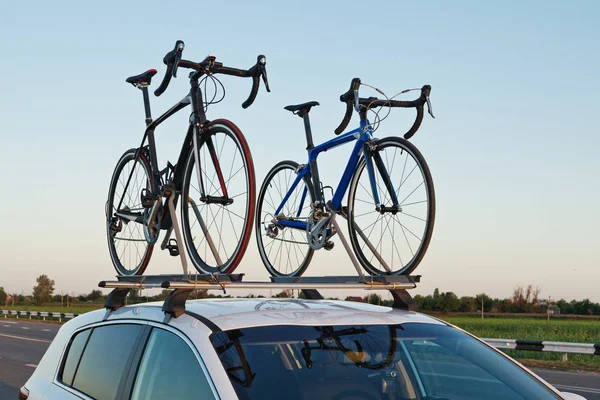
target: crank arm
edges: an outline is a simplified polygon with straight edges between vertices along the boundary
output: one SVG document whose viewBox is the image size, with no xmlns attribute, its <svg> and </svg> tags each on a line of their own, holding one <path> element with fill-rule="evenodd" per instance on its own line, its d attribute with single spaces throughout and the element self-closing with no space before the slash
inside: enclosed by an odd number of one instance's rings
<svg viewBox="0 0 600 400">
<path fill-rule="evenodd" d="M 142 213 L 138 213 L 124 210 L 125 211 L 119 211 L 115 213 L 115 215 L 126 222 L 132 221 L 143 224 L 143 217 Z"/>
</svg>

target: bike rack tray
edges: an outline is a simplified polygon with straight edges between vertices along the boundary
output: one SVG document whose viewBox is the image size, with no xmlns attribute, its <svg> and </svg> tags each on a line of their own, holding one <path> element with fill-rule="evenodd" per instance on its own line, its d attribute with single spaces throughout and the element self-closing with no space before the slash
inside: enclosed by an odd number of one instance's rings
<svg viewBox="0 0 600 400">
<path fill-rule="evenodd" d="M 117 276 L 117 281 L 101 281 L 98 287 L 114 289 L 105 300 L 105 306 L 109 313 L 123 306 L 127 295 L 131 289 L 160 288 L 173 290 L 166 299 L 162 308 L 166 315 L 166 322 L 171 317 L 176 318 L 185 312 L 185 303 L 194 290 L 218 290 L 226 293 L 226 289 L 274 289 L 279 290 L 294 289 L 301 290 L 307 299 L 324 299 L 319 290 L 327 289 L 340 290 L 356 289 L 371 290 L 387 290 L 392 294 L 394 301 L 392 307 L 408 310 L 414 302 L 407 290 L 416 288 L 416 284 L 420 282 L 421 275 L 409 276 L 372 276 L 367 277 L 345 276 L 301 277 L 272 277 L 270 282 L 243 281 L 243 274 L 219 274 L 173 275 Z"/>
</svg>

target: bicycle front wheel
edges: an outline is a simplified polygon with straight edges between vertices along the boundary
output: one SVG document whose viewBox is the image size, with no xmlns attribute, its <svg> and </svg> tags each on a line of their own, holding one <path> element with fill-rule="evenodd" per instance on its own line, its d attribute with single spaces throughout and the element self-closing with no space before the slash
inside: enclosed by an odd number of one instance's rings
<svg viewBox="0 0 600 400">
<path fill-rule="evenodd" d="M 389 274 L 394 275 L 407 275 L 415 270 L 425 255 L 431 239 L 435 216 L 435 197 L 433 183 L 429 169 L 422 155 L 414 145 L 404 139 L 396 137 L 388 137 L 378 141 L 373 157 L 379 157 L 381 161 L 378 166 L 373 162 L 374 178 L 380 202 L 385 208 L 376 209 L 376 203 L 371 188 L 371 182 L 364 157 L 360 160 L 350 185 L 348 199 L 348 221 L 349 237 L 358 260 L 366 271 L 373 275 Z M 392 195 L 381 174 L 387 174 L 398 201 L 399 208 L 393 212 L 389 210 L 393 205 Z"/>
<path fill-rule="evenodd" d="M 148 264 L 153 251 L 154 245 L 149 243 L 146 239 L 143 222 L 127 219 L 126 215 L 132 218 L 137 215 L 142 216 L 146 210 L 142 207 L 140 195 L 143 189 L 154 192 L 155 188 L 151 179 L 150 166 L 144 155 L 140 154 L 138 158 L 135 157 L 137 149 L 130 149 L 124 153 L 118 162 L 111 180 L 106 208 L 107 237 L 110 256 L 118 275 L 142 275 Z"/>
<path fill-rule="evenodd" d="M 219 120 L 213 122 L 206 132 L 202 133 L 198 139 L 198 156 L 200 161 L 198 166 L 193 148 L 188 157 L 185 165 L 182 194 L 184 200 L 181 205 L 183 233 L 188 254 L 195 268 L 202 273 L 232 273 L 240 262 L 246 250 L 251 234 L 251 226 L 254 215 L 255 193 L 255 179 L 253 162 L 249 148 L 241 131 L 231 121 Z"/>
</svg>

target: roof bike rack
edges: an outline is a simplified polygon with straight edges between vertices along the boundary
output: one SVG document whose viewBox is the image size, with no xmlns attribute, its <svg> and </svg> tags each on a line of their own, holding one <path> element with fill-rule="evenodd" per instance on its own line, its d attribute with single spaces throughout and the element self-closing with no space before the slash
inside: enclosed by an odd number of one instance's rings
<svg viewBox="0 0 600 400">
<path fill-rule="evenodd" d="M 416 288 L 416 284 L 420 282 L 421 275 L 409 276 L 370 276 L 366 278 L 353 276 L 303 277 L 272 277 L 270 282 L 243 281 L 244 274 L 220 274 L 176 275 L 163 274 L 155 275 L 117 276 L 117 281 L 100 281 L 99 288 L 113 288 L 112 292 L 108 295 L 104 305 L 107 310 L 107 315 L 125 305 L 125 298 L 131 289 L 145 289 L 154 288 L 173 289 L 164 301 L 162 308 L 166 315 L 165 322 L 171 317 L 177 318 L 185 312 L 185 303 L 194 290 L 218 290 L 226 293 L 226 289 L 276 289 L 280 290 L 291 289 L 301 290 L 307 299 L 324 299 L 319 290 L 329 289 L 340 290 L 362 289 L 371 291 L 380 290 L 388 290 L 392 295 L 394 301 L 392 307 L 408 310 L 414 302 L 407 290 Z"/>
</svg>

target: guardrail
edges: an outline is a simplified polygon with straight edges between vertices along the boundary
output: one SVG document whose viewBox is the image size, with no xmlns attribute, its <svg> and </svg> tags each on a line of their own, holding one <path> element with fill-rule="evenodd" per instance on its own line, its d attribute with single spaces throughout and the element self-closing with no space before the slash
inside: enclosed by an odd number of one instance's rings
<svg viewBox="0 0 600 400">
<path fill-rule="evenodd" d="M 8 310 L 0 310 L 0 315 L 2 315 L 6 318 L 9 316 L 15 316 L 18 320 L 21 316 L 30 319 L 33 317 L 41 317 L 45 321 L 47 317 L 50 318 L 55 318 L 62 322 L 62 319 L 71 319 L 76 317 L 80 314 L 69 313 L 47 312 L 28 311 Z"/>
<path fill-rule="evenodd" d="M 510 339 L 481 338 L 483 341 L 499 349 L 507 349 L 533 351 L 554 352 L 563 353 L 562 361 L 568 361 L 568 353 L 575 354 L 583 354 L 596 355 L 600 356 L 600 343 L 595 344 L 583 343 L 560 342 L 546 341 L 516 340 Z"/>
</svg>

